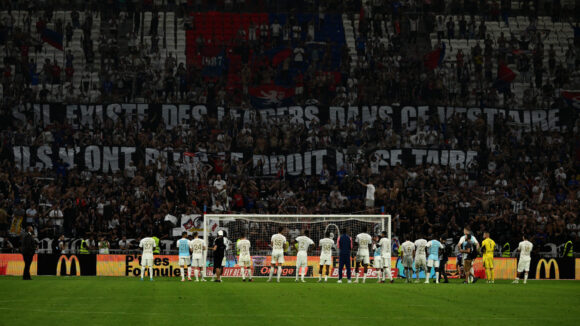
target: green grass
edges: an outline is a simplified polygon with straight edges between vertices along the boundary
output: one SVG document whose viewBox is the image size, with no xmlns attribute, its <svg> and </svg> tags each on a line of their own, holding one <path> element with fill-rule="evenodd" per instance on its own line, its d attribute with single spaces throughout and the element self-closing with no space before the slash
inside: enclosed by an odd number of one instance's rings
<svg viewBox="0 0 580 326">
<path fill-rule="evenodd" d="M 371 280 L 364 284 L 336 284 L 335 280 L 320 284 L 311 279 L 305 284 L 296 284 L 293 279 L 286 279 L 281 283 L 268 283 L 262 278 L 253 283 L 244 283 L 239 279 L 227 279 L 222 283 L 183 283 L 176 279 L 159 278 L 152 282 L 131 278 L 84 277 L 35 277 L 33 281 L 22 281 L 16 277 L 0 277 L 0 325 L 178 325 L 363 325 L 393 324 L 402 325 L 432 324 L 437 325 L 580 325 L 580 281 L 529 281 L 526 285 L 500 281 L 495 284 L 487 284 L 481 281 L 470 286 L 454 281 L 449 284 L 405 284 L 400 280 L 394 284 L 378 284 Z"/>
</svg>

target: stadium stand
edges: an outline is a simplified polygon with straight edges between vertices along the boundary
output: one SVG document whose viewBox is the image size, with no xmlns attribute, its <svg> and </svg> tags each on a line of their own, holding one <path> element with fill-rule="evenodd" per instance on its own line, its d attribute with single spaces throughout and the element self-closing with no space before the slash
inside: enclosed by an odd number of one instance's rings
<svg viewBox="0 0 580 326">
<path fill-rule="evenodd" d="M 40 239 L 64 234 L 71 239 L 89 234 L 109 237 L 115 245 L 123 237 L 136 238 L 143 233 L 170 236 L 170 226 L 163 218 L 168 214 L 201 213 L 205 204 L 209 210 L 257 213 L 352 213 L 365 211 L 364 191 L 355 180 L 371 180 L 377 186 L 375 214 L 382 204 L 394 217 L 393 231 L 395 235 L 441 233 L 457 238 L 463 225 L 470 224 L 479 238 L 485 228 L 497 235 L 498 244 L 515 240 L 522 231 L 533 234 L 534 249 L 550 243 L 561 244 L 580 235 L 579 203 L 580 196 L 579 143 L 580 122 L 576 111 L 568 107 L 560 91 L 579 89 L 580 31 L 573 3 L 563 2 L 563 8 L 535 8 L 512 1 L 484 1 L 481 8 L 462 7 L 448 1 L 418 3 L 410 1 L 301 1 L 305 9 L 289 13 L 288 1 L 129 1 L 107 6 L 96 1 L 65 8 L 60 1 L 45 1 L 44 8 L 31 1 L 16 7 L 1 1 L 0 54 L 2 61 L 2 141 L 0 159 L 0 236 L 9 237 L 11 217 L 24 214 L 24 223 L 33 224 Z M 45 126 L 13 118 L 11 108 L 25 103 L 122 103 L 190 103 L 254 110 L 275 105 L 359 106 L 372 104 L 492 107 L 515 109 L 561 108 L 567 112 L 561 118 L 566 127 L 556 131 L 525 131 L 509 117 L 499 117 L 489 129 L 482 117 L 470 121 L 457 116 L 446 123 L 435 118 L 418 122 L 417 128 L 394 130 L 392 124 L 376 121 L 367 125 L 354 118 L 343 126 L 326 123 L 309 125 L 285 120 L 267 122 L 204 118 L 191 129 L 149 130 L 132 121 L 115 123 L 107 121 L 93 129 L 73 129 L 67 120 Z M 139 146 L 155 148 L 179 148 L 206 156 L 190 172 L 185 166 L 167 164 L 161 155 L 154 163 L 112 174 L 70 168 L 54 158 L 53 170 L 18 170 L 11 146 L 82 146 L 96 142 L 104 146 Z M 281 163 L 275 176 L 264 175 L 260 162 L 242 162 L 220 154 L 234 149 L 255 154 L 289 153 L 322 147 L 348 148 L 359 156 L 333 174 L 287 176 Z M 417 167 L 385 166 L 375 169 L 374 148 L 406 148 L 476 150 L 482 155 L 465 169 L 428 164 Z M 227 181 L 226 198 L 220 199 L 213 182 L 219 173 Z"/>
</svg>

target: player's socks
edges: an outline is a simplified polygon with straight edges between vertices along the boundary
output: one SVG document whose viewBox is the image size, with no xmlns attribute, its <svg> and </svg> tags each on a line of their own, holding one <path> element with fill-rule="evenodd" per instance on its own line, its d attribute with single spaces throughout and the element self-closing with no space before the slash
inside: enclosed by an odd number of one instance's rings
<svg viewBox="0 0 580 326">
<path fill-rule="evenodd" d="M 141 277 L 142 281 L 144 277 L 144 271 L 145 271 L 144 267 L 141 267 Z"/>
<path fill-rule="evenodd" d="M 390 282 L 391 281 L 393 280 L 392 276 L 392 272 L 390 267 L 389 266 L 386 270 L 388 274 L 387 274 L 389 278 Z"/>
<path fill-rule="evenodd" d="M 492 269 L 491 268 L 490 273 L 491 282 L 494 282 L 495 277 L 494 276 L 494 269 Z"/>
<path fill-rule="evenodd" d="M 191 267 L 188 267 L 188 279 L 191 280 Z"/>
<path fill-rule="evenodd" d="M 304 279 L 305 275 L 305 271 L 303 268 L 301 275 L 301 281 L 304 282 L 305 280 Z"/>
<path fill-rule="evenodd" d="M 281 266 L 278 266 L 277 273 L 277 280 L 279 283 L 281 274 L 282 269 Z"/>
<path fill-rule="evenodd" d="M 435 283 L 439 283 L 439 272 L 436 272 L 436 274 L 435 281 L 436 279 Z"/>
<path fill-rule="evenodd" d="M 325 282 L 327 282 L 328 276 L 329 275 L 325 275 L 325 280 L 324 278 Z"/>
<path fill-rule="evenodd" d="M 298 279 L 300 273 L 298 272 L 300 272 L 300 268 L 298 267 L 296 271 L 295 280 L 297 283 Z"/>
<path fill-rule="evenodd" d="M 150 278 L 152 281 L 153 277 L 153 268 L 151 267 L 149 267 L 149 272 Z"/>
<path fill-rule="evenodd" d="M 199 271 L 200 270 L 196 269 L 195 268 L 194 273 L 196 280 L 197 282 L 199 279 Z"/>
<path fill-rule="evenodd" d="M 366 273 L 364 273 L 363 278 L 363 283 L 367 282 L 366 281 L 366 277 L 367 277 Z"/>
<path fill-rule="evenodd" d="M 523 283 L 526 284 L 527 282 L 528 277 L 528 273 L 526 272 L 524 275 L 524 279 Z"/>
<path fill-rule="evenodd" d="M 379 283 L 382 279 L 382 272 L 379 268 L 377 271 L 378 281 Z"/>
<path fill-rule="evenodd" d="M 244 281 L 246 277 L 245 276 L 245 268 L 243 267 L 241 267 L 241 272 L 242 278 Z"/>
<path fill-rule="evenodd" d="M 271 281 L 274 271 L 274 267 L 273 266 L 270 268 L 270 272 L 269 276 L 268 281 Z"/>
<path fill-rule="evenodd" d="M 185 280 L 185 276 L 184 269 L 183 267 L 180 267 L 180 274 L 183 282 Z"/>
</svg>

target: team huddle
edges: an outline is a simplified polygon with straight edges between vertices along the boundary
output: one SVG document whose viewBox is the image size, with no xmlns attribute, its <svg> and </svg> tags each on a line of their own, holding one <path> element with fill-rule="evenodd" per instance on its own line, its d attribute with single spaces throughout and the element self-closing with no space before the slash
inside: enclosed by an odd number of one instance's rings
<svg viewBox="0 0 580 326">
<path fill-rule="evenodd" d="M 377 273 L 377 283 L 383 283 L 388 279 L 393 282 L 391 267 L 391 241 L 384 231 L 373 237 L 367 232 L 359 233 L 353 242 L 344 228 L 340 237 L 334 242 L 332 233 L 327 232 L 319 242 L 320 253 L 318 282 L 327 282 L 333 263 L 333 248 L 339 251 L 338 283 L 342 283 L 344 267 L 349 284 L 351 281 L 351 271 L 350 267 L 351 251 L 356 246 L 355 268 L 356 276 L 354 283 L 358 283 L 362 273 L 362 283 L 366 282 L 368 268 L 370 264 L 370 252 L 373 252 L 373 266 Z M 424 273 L 425 283 L 430 283 L 431 268 L 434 272 L 433 278 L 435 283 L 439 283 L 440 277 L 444 277 L 448 283 L 445 268 L 448 257 L 445 250 L 445 242 L 442 238 L 429 240 L 421 238 L 413 242 L 408 239 L 398 248 L 404 274 L 399 276 L 405 277 L 407 283 L 412 282 L 413 274 L 417 275 L 414 283 L 418 283 L 420 274 Z M 476 281 L 473 263 L 481 251 L 487 282 L 495 283 L 493 254 L 496 246 L 488 232 L 484 232 L 484 239 L 481 245 L 466 227 L 457 245 L 457 270 L 465 279 L 464 283 L 468 284 Z M 193 235 L 193 240 L 189 240 L 186 231 L 177 242 L 181 280 L 184 282 L 187 268 L 187 280 L 192 281 L 192 270 L 196 281 L 205 281 L 206 247 L 204 240 L 200 239 L 196 231 Z M 285 227 L 279 227 L 278 232 L 271 237 L 271 254 L 269 276 L 266 282 L 271 282 L 275 272 L 277 282 L 281 282 L 282 266 L 285 262 L 285 254 L 289 244 L 283 232 Z M 295 240 L 297 248 L 295 282 L 304 282 L 308 269 L 308 251 L 315 243 L 309 236 L 309 231 L 305 230 Z M 235 244 L 238 253 L 237 262 L 243 282 L 248 278 L 252 283 L 253 267 L 251 252 L 251 242 L 243 235 Z M 214 251 L 213 262 L 215 282 L 221 282 L 221 272 L 225 263 L 225 251 L 230 242 L 224 236 L 223 231 L 218 231 L 218 235 L 211 249 Z M 520 254 L 516 277 L 514 283 L 519 283 L 519 279 L 523 276 L 523 284 L 527 281 L 533 246 L 524 236 L 518 247 Z M 147 266 L 151 282 L 153 278 L 153 254 L 156 244 L 153 238 L 142 238 L 139 245 L 143 250 L 141 265 L 141 281 Z"/>
</svg>

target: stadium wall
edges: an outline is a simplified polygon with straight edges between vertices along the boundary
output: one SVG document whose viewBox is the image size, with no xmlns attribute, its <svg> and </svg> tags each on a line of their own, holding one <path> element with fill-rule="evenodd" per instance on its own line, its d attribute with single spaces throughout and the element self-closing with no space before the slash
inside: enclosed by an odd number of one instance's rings
<svg viewBox="0 0 580 326">
<path fill-rule="evenodd" d="M 97 276 L 129 276 L 133 277 L 140 276 L 140 255 L 97 255 Z M 154 275 L 159 276 L 179 276 L 178 256 L 174 255 L 156 255 L 154 262 Z M 514 258 L 496 258 L 494 261 L 496 279 L 512 279 L 515 275 L 518 261 Z M 254 276 L 265 276 L 269 274 L 270 256 L 253 256 Z M 284 276 L 295 276 L 296 268 L 295 270 L 296 256 L 286 256 L 282 274 Z M 235 277 L 240 276 L 234 257 L 229 257 L 225 265 L 224 276 L 230 276 Z M 308 259 L 308 276 L 319 277 L 318 266 L 319 256 L 310 256 Z M 456 258 L 452 256 L 446 266 L 449 277 L 454 278 L 458 277 L 456 266 Z M 401 264 L 395 256 L 391 260 L 391 266 L 398 266 L 392 269 L 394 278 L 399 274 L 403 275 L 403 269 Z M 474 265 L 477 276 L 484 277 L 485 275 L 481 258 L 478 258 Z M 369 268 L 367 275 L 370 278 L 376 278 L 377 274 L 374 268 Z M 211 277 L 213 268 L 208 263 L 207 275 Z M 334 268 L 331 274 L 331 277 L 338 277 L 338 270 Z M 333 267 L 338 266 L 338 259 L 334 256 L 333 261 Z M 424 277 L 424 273 L 420 273 L 419 277 Z"/>
<path fill-rule="evenodd" d="M 21 254 L 0 254 L 0 275 L 22 276 L 24 268 L 24 263 L 23 258 Z M 30 274 L 33 276 L 37 275 L 37 261 L 39 255 L 35 255 L 32 262 L 30 270 Z"/>
</svg>

